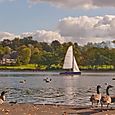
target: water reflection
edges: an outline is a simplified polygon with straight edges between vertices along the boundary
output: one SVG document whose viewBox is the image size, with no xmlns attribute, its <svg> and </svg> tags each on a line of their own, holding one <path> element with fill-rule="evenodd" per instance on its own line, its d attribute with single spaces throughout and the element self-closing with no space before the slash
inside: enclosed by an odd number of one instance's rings
<svg viewBox="0 0 115 115">
<path fill-rule="evenodd" d="M 77 105 L 89 105 L 90 103 L 89 99 L 90 95 L 96 91 L 96 87 L 98 83 L 99 84 L 104 88 L 102 88 L 102 92 L 104 92 L 106 87 L 105 84 L 106 83 L 110 84 L 114 86 L 115 82 L 113 79 L 112 81 L 113 76 L 115 76 L 115 73 L 83 73 L 82 75 L 72 76 L 61 76 L 57 74 L 51 73 L 40 74 L 38 73 L 33 75 L 33 73 L 29 73 L 29 77 L 27 72 L 26 76 L 24 72 L 23 76 L 22 73 L 15 73 L 13 76 L 13 73 L 9 75 L 8 73 L 4 73 L 4 76 L 0 75 L 0 92 L 3 90 L 8 90 L 9 92 L 7 95 L 7 100 L 8 102 L 12 101 L 16 101 L 19 103 L 29 103 L 27 102 L 33 103 L 44 104 L 42 103 L 49 104 L 58 104 Z M 46 83 L 43 79 L 47 78 L 47 77 L 52 79 L 50 83 Z M 110 94 L 113 95 L 115 94 L 115 89 L 114 87 L 111 91 L 110 89 Z M 20 83 L 20 81 L 24 81 L 23 80 L 27 81 L 24 83 Z"/>
<path fill-rule="evenodd" d="M 76 76 L 78 75 L 74 76 L 65 76 L 67 77 L 63 82 L 63 83 L 65 87 L 65 102 L 68 106 L 69 105 L 75 104 L 76 100 L 75 101 L 76 97 L 76 93 L 75 93 L 77 89 L 76 85 L 76 81 L 73 79 L 77 79 L 79 76 L 80 75 Z M 64 76 L 64 78 L 65 78 L 65 77 Z"/>
</svg>

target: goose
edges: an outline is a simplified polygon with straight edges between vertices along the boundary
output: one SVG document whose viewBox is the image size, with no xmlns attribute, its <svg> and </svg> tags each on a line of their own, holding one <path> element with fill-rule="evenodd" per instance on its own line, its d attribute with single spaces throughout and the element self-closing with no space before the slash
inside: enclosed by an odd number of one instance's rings
<svg viewBox="0 0 115 115">
<path fill-rule="evenodd" d="M 0 104 L 2 104 L 5 100 L 5 95 L 7 92 L 8 91 L 3 91 L 0 96 Z"/>
<path fill-rule="evenodd" d="M 107 109 L 108 107 L 111 102 L 111 98 L 109 94 L 109 89 L 113 87 L 112 85 L 108 85 L 106 89 L 106 95 L 104 95 L 102 96 L 100 101 L 101 105 L 101 109 L 103 106 L 103 105 L 107 105 Z"/>
<path fill-rule="evenodd" d="M 99 90 L 101 87 L 100 85 L 97 85 L 97 93 L 96 94 L 92 94 L 90 98 L 91 103 L 92 101 L 92 106 L 93 108 L 93 104 L 96 103 L 97 103 L 97 106 L 101 98 L 101 94 Z"/>
</svg>

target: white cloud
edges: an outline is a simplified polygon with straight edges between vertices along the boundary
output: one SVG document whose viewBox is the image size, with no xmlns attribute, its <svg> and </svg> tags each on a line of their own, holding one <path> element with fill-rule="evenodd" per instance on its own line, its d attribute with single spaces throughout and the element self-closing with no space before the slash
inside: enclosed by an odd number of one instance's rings
<svg viewBox="0 0 115 115">
<path fill-rule="evenodd" d="M 75 8 L 82 7 L 87 8 L 102 7 L 115 7 L 115 0 L 28 0 L 32 3 L 41 3 L 42 1 L 42 3 L 46 2 L 54 5 L 58 7 L 66 7 Z"/>
<path fill-rule="evenodd" d="M 115 16 L 107 15 L 102 17 L 103 16 L 98 17 L 100 16 L 90 17 L 86 16 L 74 17 L 68 17 L 60 20 L 57 27 L 58 31 L 62 37 L 63 36 L 66 40 L 66 37 L 68 40 L 68 37 L 71 38 L 72 41 L 77 42 L 81 44 L 86 44 L 88 42 L 100 42 L 110 40 L 114 40 L 115 36 Z"/>
<path fill-rule="evenodd" d="M 111 41 L 115 40 L 115 16 L 113 15 L 107 15 L 103 16 L 99 16 L 91 17 L 86 16 L 74 17 L 67 17 L 59 20 L 58 24 L 57 25 L 56 31 L 36 30 L 38 31 L 22 33 L 23 34 L 19 35 L 21 38 L 29 36 L 32 36 L 34 40 L 37 40 L 39 42 L 46 42 L 50 43 L 55 40 L 57 40 L 61 42 L 66 42 L 70 41 L 73 42 L 77 42 L 79 44 L 83 45 L 89 42 L 98 43 L 104 41 Z M 13 39 L 18 36 L 13 34 L 5 32 L 0 32 L 0 40 L 7 39 Z"/>
<path fill-rule="evenodd" d="M 40 30 L 36 30 L 38 31 L 30 32 L 23 33 L 20 35 L 16 35 L 6 32 L 0 32 L 0 41 L 5 40 L 3 39 L 8 39 L 12 40 L 16 37 L 22 38 L 30 36 L 34 37 L 33 38 L 33 40 L 37 40 L 39 42 L 45 42 L 50 43 L 55 40 L 57 40 L 61 42 L 61 43 L 65 41 L 64 38 L 65 37 L 60 36 L 60 34 L 56 32 L 50 31 Z"/>
<path fill-rule="evenodd" d="M 0 32 L 0 41 L 5 40 L 3 39 L 8 39 L 12 40 L 16 37 L 18 37 L 16 35 L 6 32 Z"/>
<path fill-rule="evenodd" d="M 60 42 L 64 42 L 64 37 L 61 37 L 59 33 L 51 31 L 39 30 L 38 31 L 32 32 L 22 33 L 21 35 L 22 39 L 23 37 L 32 36 L 34 40 L 36 40 L 40 42 L 46 42 L 50 43 L 55 40 L 59 40 Z"/>
</svg>

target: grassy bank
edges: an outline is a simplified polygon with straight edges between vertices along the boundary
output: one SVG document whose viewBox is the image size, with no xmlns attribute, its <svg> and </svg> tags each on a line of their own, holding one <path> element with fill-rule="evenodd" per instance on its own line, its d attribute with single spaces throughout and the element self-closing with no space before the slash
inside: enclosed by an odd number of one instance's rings
<svg viewBox="0 0 115 115">
<path fill-rule="evenodd" d="M 26 65 L 14 66 L 9 66 L 11 65 L 8 66 L 6 65 L 0 66 L 1 71 L 2 70 L 26 70 L 27 69 L 32 70 L 36 69 L 36 65 L 34 64 L 28 64 Z"/>
<path fill-rule="evenodd" d="M 38 68 L 37 65 L 38 64 L 28 64 L 26 65 L 15 66 L 13 65 L 2 65 L 0 66 L 0 70 L 20 70 L 18 71 L 23 70 L 45 70 L 54 71 L 52 70 L 60 71 L 63 69 L 60 68 L 59 70 L 59 67 L 52 68 L 48 69 L 47 68 L 46 70 L 47 66 L 43 66 L 43 65 Z M 80 70 L 85 71 L 114 71 L 115 70 L 113 65 L 100 65 L 102 66 L 98 65 L 94 66 L 96 65 L 92 66 L 80 66 Z"/>
</svg>

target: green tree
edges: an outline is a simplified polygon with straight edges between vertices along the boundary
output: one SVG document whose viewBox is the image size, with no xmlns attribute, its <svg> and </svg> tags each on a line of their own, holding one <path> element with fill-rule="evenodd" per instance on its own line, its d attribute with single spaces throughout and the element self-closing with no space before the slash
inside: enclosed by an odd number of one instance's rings
<svg viewBox="0 0 115 115">
<path fill-rule="evenodd" d="M 10 54 L 12 49 L 8 46 L 5 46 L 4 49 L 4 54 Z"/>
<path fill-rule="evenodd" d="M 31 51 L 31 58 L 30 63 L 35 64 L 37 64 L 39 59 L 41 55 L 40 54 L 40 50 L 36 47 L 37 48 L 32 48 Z"/>
<path fill-rule="evenodd" d="M 0 45 L 0 58 L 1 60 L 4 54 L 5 54 L 4 49 L 4 47 Z"/>
<path fill-rule="evenodd" d="M 20 45 L 20 39 L 17 37 L 12 40 L 11 48 L 15 50 L 17 50 L 17 49 Z"/>
<path fill-rule="evenodd" d="M 24 64 L 28 64 L 30 62 L 31 54 L 31 49 L 27 47 L 21 46 L 23 47 L 20 47 L 18 51 L 17 64 L 21 64 L 19 65 Z"/>
</svg>

